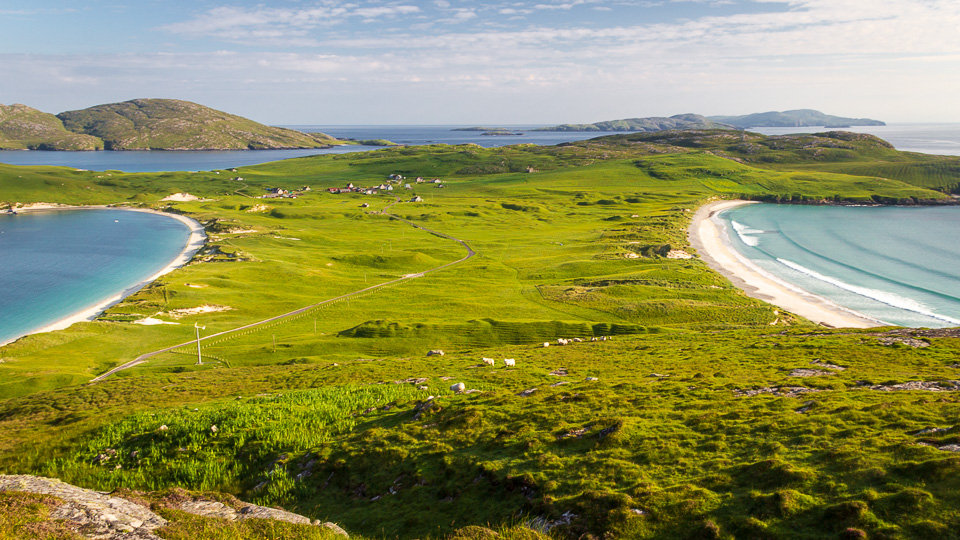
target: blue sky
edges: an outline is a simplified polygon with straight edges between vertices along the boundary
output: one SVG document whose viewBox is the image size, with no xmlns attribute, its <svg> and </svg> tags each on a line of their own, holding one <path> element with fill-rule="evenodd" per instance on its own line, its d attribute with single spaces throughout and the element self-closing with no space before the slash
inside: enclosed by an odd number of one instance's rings
<svg viewBox="0 0 960 540">
<path fill-rule="evenodd" d="M 0 104 L 23 103 L 52 113 L 141 97 L 163 97 L 189 100 L 272 124 L 505 124 L 583 122 L 684 113 L 735 114 L 813 107 L 831 114 L 882 119 L 890 122 L 960 121 L 960 3 L 956 0 L 498 0 L 276 0 L 269 2 L 198 0 L 0 1 Z"/>
</svg>

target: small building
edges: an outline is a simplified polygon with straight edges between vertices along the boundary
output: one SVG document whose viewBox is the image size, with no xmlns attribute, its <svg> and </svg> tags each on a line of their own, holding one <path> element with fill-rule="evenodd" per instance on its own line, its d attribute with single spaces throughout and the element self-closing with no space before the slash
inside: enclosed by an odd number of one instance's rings
<svg viewBox="0 0 960 540">
<path fill-rule="evenodd" d="M 409 189 L 413 189 L 411 185 L 411 184 L 408 183 L 404 185 L 404 189 L 411 190 Z"/>
<path fill-rule="evenodd" d="M 440 184 L 441 182 L 442 181 L 438 178 L 436 178 L 432 180 L 432 183 L 436 184 Z"/>
<path fill-rule="evenodd" d="M 415 196 L 409 201 L 412 202 L 423 202 L 423 199 L 419 196 Z"/>
</svg>

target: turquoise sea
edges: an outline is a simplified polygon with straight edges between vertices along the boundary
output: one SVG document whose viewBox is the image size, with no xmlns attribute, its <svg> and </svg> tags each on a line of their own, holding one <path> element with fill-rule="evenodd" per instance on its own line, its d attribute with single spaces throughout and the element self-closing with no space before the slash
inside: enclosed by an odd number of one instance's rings
<svg viewBox="0 0 960 540">
<path fill-rule="evenodd" d="M 97 209 L 22 213 L 15 215 L 0 214 L 0 340 L 0 344 L 49 325 L 113 297 L 163 269 L 181 253 L 190 235 L 189 227 L 179 221 L 159 215 L 121 210 Z"/>
<path fill-rule="evenodd" d="M 847 207 L 753 204 L 728 210 L 719 216 L 726 226 L 734 246 L 739 252 L 767 272 L 804 290 L 828 299 L 839 305 L 887 323 L 905 326 L 934 328 L 960 326 L 960 244 L 956 240 L 960 225 L 960 207 Z"/>
</svg>

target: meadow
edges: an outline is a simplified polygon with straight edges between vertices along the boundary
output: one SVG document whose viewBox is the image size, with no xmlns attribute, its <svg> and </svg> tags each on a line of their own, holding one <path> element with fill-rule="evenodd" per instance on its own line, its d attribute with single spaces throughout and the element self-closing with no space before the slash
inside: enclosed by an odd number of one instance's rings
<svg viewBox="0 0 960 540">
<path fill-rule="evenodd" d="M 694 254 L 685 231 L 696 207 L 718 197 L 802 202 L 942 201 L 960 181 L 957 159 L 898 153 L 880 140 L 857 135 L 773 137 L 713 131 L 618 136 L 551 147 L 523 145 L 493 149 L 441 145 L 289 160 L 231 171 L 148 174 L 0 166 L 0 191 L 8 202 L 143 205 L 187 214 L 205 224 L 211 241 L 193 262 L 103 313 L 99 321 L 22 339 L 0 349 L 0 472 L 52 475 L 87 488 L 159 491 L 175 487 L 220 492 L 335 522 L 364 537 L 414 538 L 464 536 L 466 526 L 488 526 L 510 535 L 631 538 L 953 537 L 960 524 L 960 457 L 946 449 L 958 444 L 958 343 L 951 333 L 828 330 L 746 296 L 696 258 L 667 258 L 674 249 Z M 204 365 L 196 365 L 196 346 L 188 345 L 91 385 L 89 379 L 146 352 L 190 341 L 198 321 L 208 336 L 459 260 L 466 250 L 450 237 L 465 241 L 478 255 L 453 266 L 202 344 Z M 407 178 L 376 195 L 326 192 L 327 187 L 383 184 L 391 173 Z M 196 202 L 159 203 L 159 199 L 179 191 L 205 198 Z M 272 188 L 299 190 L 298 198 L 258 198 Z M 131 321 L 150 316 L 179 324 L 144 326 Z M 450 236 L 439 237 L 394 216 Z M 449 388 L 460 381 L 468 391 L 457 395 Z M 216 306 L 203 314 L 177 311 Z M 558 347 L 557 338 L 582 340 Z"/>
</svg>

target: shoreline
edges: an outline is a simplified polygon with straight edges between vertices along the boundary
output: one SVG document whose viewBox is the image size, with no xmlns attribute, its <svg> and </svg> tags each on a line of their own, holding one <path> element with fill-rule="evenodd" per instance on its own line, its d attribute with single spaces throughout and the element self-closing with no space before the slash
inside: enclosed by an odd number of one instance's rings
<svg viewBox="0 0 960 540">
<path fill-rule="evenodd" d="M 187 264 L 205 243 L 207 239 L 203 225 L 193 219 L 186 216 L 151 209 L 114 207 L 93 205 L 85 206 L 70 206 L 39 203 L 30 206 L 18 208 L 17 213 L 103 209 L 143 212 L 155 214 L 175 219 L 188 226 L 190 233 L 186 244 L 179 254 L 166 266 L 158 272 L 113 296 L 99 301 L 71 315 L 65 317 L 50 324 L 5 341 L 0 342 L 0 347 L 10 344 L 28 335 L 48 332 L 65 329 L 77 322 L 92 322 L 103 312 L 164 275 Z"/>
<path fill-rule="evenodd" d="M 728 279 L 748 296 L 767 302 L 816 323 L 835 328 L 872 328 L 888 324 L 840 306 L 826 299 L 802 290 L 767 273 L 738 253 L 731 243 L 725 227 L 716 217 L 720 212 L 743 205 L 757 203 L 753 201 L 732 200 L 723 200 L 705 203 L 696 211 L 688 230 L 688 238 L 700 257 L 708 266 Z"/>
</svg>

